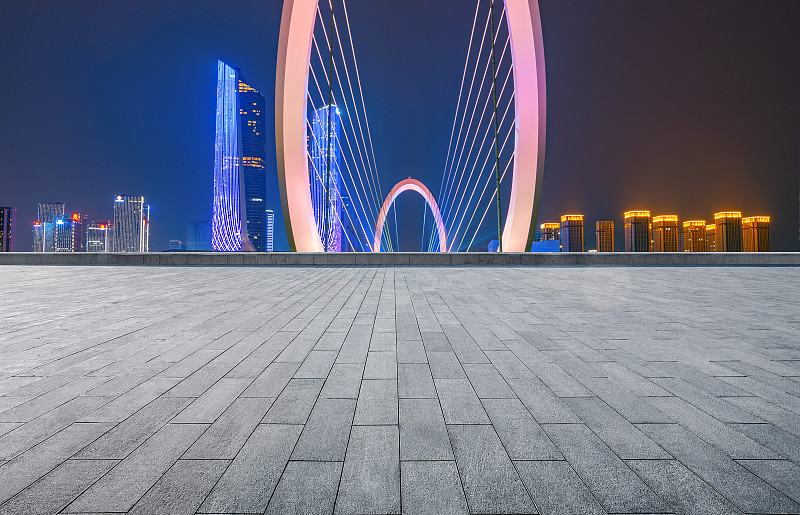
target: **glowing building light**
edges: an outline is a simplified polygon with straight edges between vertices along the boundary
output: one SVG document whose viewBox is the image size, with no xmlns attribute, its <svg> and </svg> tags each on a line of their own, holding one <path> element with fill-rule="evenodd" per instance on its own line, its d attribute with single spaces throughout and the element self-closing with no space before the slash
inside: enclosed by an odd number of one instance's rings
<svg viewBox="0 0 800 515">
<path fill-rule="evenodd" d="M 583 215 L 576 214 L 561 215 L 560 232 L 561 252 L 584 252 L 584 240 Z"/>
<path fill-rule="evenodd" d="M 338 108 L 335 108 L 335 115 L 329 117 L 329 106 L 323 106 L 314 112 L 312 122 L 311 152 L 310 182 L 312 205 L 319 235 L 324 245 L 327 240 L 327 252 L 340 252 L 342 233 L 340 188 L 341 190 L 339 137 L 340 131 L 340 119 Z M 326 189 L 328 185 L 327 169 L 330 160 L 330 186 L 327 194 L 328 202 L 328 236 L 325 238 L 325 213 Z M 328 148 L 332 152 L 329 160 L 328 156 Z M 327 131 L 330 122 L 330 135 Z"/>
</svg>

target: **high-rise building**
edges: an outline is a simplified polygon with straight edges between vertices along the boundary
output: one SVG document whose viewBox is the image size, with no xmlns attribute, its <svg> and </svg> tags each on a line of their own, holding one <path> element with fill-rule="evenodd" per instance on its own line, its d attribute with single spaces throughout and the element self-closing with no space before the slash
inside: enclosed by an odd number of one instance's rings
<svg viewBox="0 0 800 515">
<path fill-rule="evenodd" d="M 193 251 L 212 251 L 212 224 L 211 220 L 189 220 L 187 228 L 187 233 L 185 242 L 186 250 Z"/>
<path fill-rule="evenodd" d="M 15 230 L 14 226 L 16 217 L 16 209 L 9 207 L 0 206 L 0 252 L 15 252 Z"/>
<path fill-rule="evenodd" d="M 716 252 L 716 224 L 706 224 L 706 244 L 707 252 Z"/>
<path fill-rule="evenodd" d="M 560 223 L 544 223 L 540 225 L 541 235 L 540 241 L 556 241 L 560 240 Z"/>
<path fill-rule="evenodd" d="M 678 224 L 678 252 L 685 252 L 685 236 L 683 226 L 680 224 Z"/>
<path fill-rule="evenodd" d="M 596 221 L 596 247 L 598 252 L 614 252 L 615 241 L 614 236 L 614 221 Z"/>
<path fill-rule="evenodd" d="M 338 107 L 334 105 L 330 108 L 324 105 L 313 113 L 312 128 L 312 136 L 310 140 L 311 167 L 309 171 L 312 205 L 319 235 L 327 252 L 341 252 L 342 242 L 341 200 L 340 153 L 339 137 L 340 131 L 340 113 Z M 328 201 L 327 217 L 328 236 L 324 235 L 325 229 L 326 197 Z M 326 173 L 330 162 L 330 174 Z M 330 160 L 328 154 L 329 148 L 331 153 Z"/>
<path fill-rule="evenodd" d="M 653 217 L 652 222 L 652 230 L 653 252 L 678 252 L 678 241 L 679 237 L 678 230 L 678 215 L 661 215 Z"/>
<path fill-rule="evenodd" d="M 215 251 L 264 251 L 266 247 L 266 158 L 265 103 L 263 95 L 246 81 L 240 70 L 218 60 L 218 70 L 213 209 L 212 226 L 212 246 Z"/>
<path fill-rule="evenodd" d="M 684 237 L 684 252 L 708 252 L 706 232 L 706 227 L 707 225 L 705 220 L 691 220 L 682 222 Z"/>
<path fill-rule="evenodd" d="M 87 229 L 87 239 L 86 252 L 111 252 L 113 248 L 113 223 L 108 221 L 90 223 Z"/>
<path fill-rule="evenodd" d="M 88 220 L 86 216 L 75 212 L 73 215 L 61 217 L 56 220 L 53 226 L 53 231 L 55 246 L 55 252 L 87 252 Z"/>
<path fill-rule="evenodd" d="M 266 243 L 265 248 L 266 252 L 273 252 L 274 246 L 274 212 L 271 210 L 266 210 Z"/>
<path fill-rule="evenodd" d="M 34 252 L 55 252 L 55 224 L 56 220 L 64 217 L 65 213 L 65 203 L 38 203 L 37 220 L 34 224 L 33 230 L 34 234 Z"/>
<path fill-rule="evenodd" d="M 170 239 L 168 245 L 168 250 L 171 251 L 178 251 L 183 250 L 183 243 L 181 240 L 175 239 Z"/>
<path fill-rule="evenodd" d="M 629 211 L 624 213 L 625 247 L 625 252 L 648 252 L 652 251 L 651 227 L 651 220 L 650 211 L 645 211 Z"/>
<path fill-rule="evenodd" d="M 561 252 L 584 252 L 584 242 L 583 215 L 575 214 L 561 215 L 560 231 Z"/>
<path fill-rule="evenodd" d="M 114 200 L 113 243 L 113 252 L 149 252 L 149 238 L 150 206 L 145 204 L 143 196 L 117 195 Z"/>
<path fill-rule="evenodd" d="M 720 212 L 714 214 L 714 218 L 716 227 L 715 236 L 715 252 L 742 252 L 742 219 L 741 212 L 730 212 Z"/>
<path fill-rule="evenodd" d="M 770 241 L 770 216 L 754 216 L 742 219 L 743 235 L 743 252 L 771 252 Z"/>
</svg>

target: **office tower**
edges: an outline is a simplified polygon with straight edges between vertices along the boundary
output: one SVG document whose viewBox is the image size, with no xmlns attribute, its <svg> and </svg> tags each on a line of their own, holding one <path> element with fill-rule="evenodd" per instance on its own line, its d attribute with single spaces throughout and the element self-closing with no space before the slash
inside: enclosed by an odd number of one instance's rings
<svg viewBox="0 0 800 515">
<path fill-rule="evenodd" d="M 169 240 L 168 249 L 170 251 L 176 251 L 183 250 L 183 243 L 181 240 L 175 239 L 171 239 Z"/>
<path fill-rule="evenodd" d="M 742 252 L 742 221 L 741 212 L 720 212 L 714 214 L 714 218 L 716 227 L 715 236 L 715 252 Z"/>
<path fill-rule="evenodd" d="M 265 208 L 266 186 L 266 165 L 265 104 L 263 95 L 247 83 L 240 70 L 218 60 L 218 71 L 212 233 L 212 246 L 215 251 L 264 251 L 266 247 L 266 215 Z"/>
<path fill-rule="evenodd" d="M 73 213 L 70 219 L 70 225 L 72 233 L 72 252 L 87 252 L 87 239 L 89 222 L 88 221 L 88 216 L 77 213 Z"/>
<path fill-rule="evenodd" d="M 211 220 L 190 220 L 188 223 L 185 244 L 186 250 L 191 251 L 212 251 L 212 224 Z"/>
<path fill-rule="evenodd" d="M 544 223 L 540 225 L 541 237 L 540 241 L 556 241 L 560 240 L 560 223 Z"/>
<path fill-rule="evenodd" d="M 150 206 L 144 204 L 144 196 L 117 195 L 114 200 L 113 247 L 114 252 L 149 252 L 149 218 Z"/>
<path fill-rule="evenodd" d="M 319 235 L 328 252 L 337 252 L 341 251 L 342 236 L 341 207 L 340 147 L 339 143 L 340 123 L 340 111 L 334 104 L 330 110 L 328 106 L 324 106 L 314 111 L 312 123 L 312 135 L 309 143 L 311 147 L 311 168 L 309 169 L 312 204 Z M 325 224 L 325 213 L 326 189 L 328 201 L 328 238 L 324 236 Z M 331 173 L 329 178 L 327 173 L 329 160 Z M 330 147 L 331 159 L 328 158 L 328 151 Z M 330 133 L 327 132 L 330 124 Z"/>
<path fill-rule="evenodd" d="M 770 252 L 770 216 L 754 216 L 742 219 L 743 233 L 743 252 Z"/>
<path fill-rule="evenodd" d="M 0 206 L 0 252 L 14 252 L 15 248 L 14 239 L 15 241 L 15 231 L 14 226 L 16 215 L 16 209 L 9 207 Z"/>
<path fill-rule="evenodd" d="M 266 252 L 273 252 L 274 244 L 274 212 L 271 210 L 266 210 L 266 233 L 265 248 Z"/>
<path fill-rule="evenodd" d="M 683 226 L 680 224 L 678 224 L 678 252 L 684 252 L 685 250 L 685 236 Z"/>
<path fill-rule="evenodd" d="M 716 236 L 715 238 L 716 230 L 716 224 L 706 224 L 706 246 L 707 252 L 716 252 Z"/>
<path fill-rule="evenodd" d="M 705 220 L 689 220 L 682 223 L 684 234 L 684 252 L 708 252 L 706 229 L 707 225 Z"/>
<path fill-rule="evenodd" d="M 645 211 L 629 211 L 624 213 L 625 247 L 625 252 L 648 252 L 652 251 L 651 227 L 651 220 L 650 211 Z"/>
<path fill-rule="evenodd" d="M 113 222 L 103 221 L 101 222 L 94 222 L 88 225 L 87 232 L 87 239 L 86 252 L 111 252 L 113 247 Z"/>
<path fill-rule="evenodd" d="M 584 242 L 583 219 L 583 215 L 571 214 L 561 216 L 560 229 L 560 239 L 562 252 L 584 252 Z"/>
<path fill-rule="evenodd" d="M 55 220 L 53 235 L 54 233 L 55 252 L 74 252 L 73 246 L 74 242 L 73 231 L 73 222 L 71 218 L 66 217 L 62 217 Z"/>
<path fill-rule="evenodd" d="M 65 203 L 39 203 L 37 213 L 37 222 L 34 223 L 34 252 L 55 252 L 55 223 L 57 219 L 65 217 Z"/>
<path fill-rule="evenodd" d="M 596 221 L 596 247 L 598 252 L 614 252 L 615 239 L 614 238 L 614 221 Z"/>
<path fill-rule="evenodd" d="M 653 217 L 652 222 L 652 230 L 653 252 L 678 252 L 678 215 L 661 215 Z"/>
</svg>

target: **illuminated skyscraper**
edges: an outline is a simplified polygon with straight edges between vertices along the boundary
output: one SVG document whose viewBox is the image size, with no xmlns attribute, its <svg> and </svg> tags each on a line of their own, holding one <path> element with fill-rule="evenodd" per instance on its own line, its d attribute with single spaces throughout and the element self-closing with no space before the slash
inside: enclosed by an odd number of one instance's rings
<svg viewBox="0 0 800 515">
<path fill-rule="evenodd" d="M 716 224 L 706 224 L 706 244 L 707 252 L 716 252 Z"/>
<path fill-rule="evenodd" d="M 556 241 L 560 239 L 560 223 L 543 223 L 540 227 L 541 233 L 541 237 L 540 241 Z"/>
<path fill-rule="evenodd" d="M 742 252 L 742 221 L 741 212 L 720 212 L 714 214 L 716 228 L 715 235 L 715 252 Z"/>
<path fill-rule="evenodd" d="M 189 220 L 187 227 L 187 233 L 185 241 L 186 246 L 186 250 L 193 251 L 212 251 L 212 230 L 211 228 L 212 224 L 211 220 Z"/>
<path fill-rule="evenodd" d="M 88 220 L 86 216 L 76 213 L 72 215 L 58 218 L 55 222 L 53 231 L 55 244 L 55 252 L 86 252 L 87 242 Z"/>
<path fill-rule="evenodd" d="M 33 227 L 34 237 L 34 252 L 55 252 L 55 221 L 65 216 L 65 204 L 61 203 L 38 203 L 38 218 Z"/>
<path fill-rule="evenodd" d="M 215 251 L 264 251 L 266 247 L 266 213 L 265 208 L 266 186 L 266 150 L 264 98 L 259 91 L 247 83 L 240 71 L 218 60 L 218 71 L 212 233 L 212 246 Z"/>
<path fill-rule="evenodd" d="M 334 104 L 332 110 L 325 106 L 318 109 L 313 113 L 312 128 L 312 135 L 310 141 L 311 166 L 309 170 L 312 205 L 317 226 L 318 232 L 327 252 L 340 252 L 342 245 L 341 199 L 340 192 L 341 185 L 340 170 L 340 147 L 339 143 L 340 125 L 340 111 Z M 326 191 L 328 184 L 328 238 L 324 236 L 325 222 L 325 209 Z M 329 160 L 331 171 L 329 179 L 327 173 Z M 331 159 L 328 158 L 328 150 L 330 146 Z M 330 123 L 330 133 L 327 132 Z"/>
<path fill-rule="evenodd" d="M 584 242 L 583 215 L 573 214 L 570 214 L 561 216 L 560 231 L 561 252 L 584 252 Z"/>
<path fill-rule="evenodd" d="M 149 222 L 150 206 L 144 204 L 144 197 L 140 196 L 117 195 L 114 200 L 113 245 L 114 252 L 149 252 Z"/>
<path fill-rule="evenodd" d="M 708 252 L 706 229 L 707 225 L 705 220 L 692 220 L 683 222 L 684 238 L 684 251 L 689 252 Z"/>
<path fill-rule="evenodd" d="M 266 210 L 266 244 L 265 248 L 266 252 L 273 252 L 274 244 L 274 212 L 271 210 Z"/>
<path fill-rule="evenodd" d="M 0 252 L 15 252 L 15 246 L 14 241 L 15 239 L 15 231 L 14 227 L 16 215 L 16 209 L 9 207 L 0 206 Z"/>
<path fill-rule="evenodd" d="M 113 222 L 104 221 L 102 222 L 94 222 L 90 224 L 87 229 L 87 252 L 110 252 L 113 248 Z"/>
<path fill-rule="evenodd" d="M 743 233 L 743 252 L 770 252 L 770 216 L 754 216 L 742 219 Z"/>
<path fill-rule="evenodd" d="M 652 218 L 652 228 L 653 252 L 678 252 L 678 216 L 674 215 L 661 215 Z"/>
<path fill-rule="evenodd" d="M 615 241 L 614 236 L 614 221 L 596 221 L 596 247 L 598 252 L 614 252 Z"/>
<path fill-rule="evenodd" d="M 652 251 L 651 229 L 651 220 L 650 211 L 629 211 L 624 213 L 625 247 L 625 252 L 648 252 Z"/>
</svg>

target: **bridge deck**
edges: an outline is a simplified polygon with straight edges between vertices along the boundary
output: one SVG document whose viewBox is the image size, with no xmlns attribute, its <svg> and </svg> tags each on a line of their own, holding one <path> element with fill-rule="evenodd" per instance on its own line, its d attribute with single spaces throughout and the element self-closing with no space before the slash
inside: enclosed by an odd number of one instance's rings
<svg viewBox="0 0 800 515">
<path fill-rule="evenodd" d="M 617 268 L 407 267 L 5 267 L 0 268 L 0 513 L 113 512 L 158 513 L 494 513 L 799 513 L 800 503 L 800 269 L 792 267 Z"/>
</svg>

